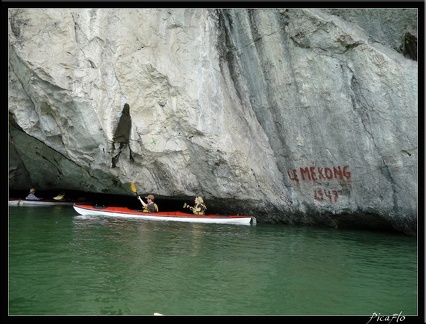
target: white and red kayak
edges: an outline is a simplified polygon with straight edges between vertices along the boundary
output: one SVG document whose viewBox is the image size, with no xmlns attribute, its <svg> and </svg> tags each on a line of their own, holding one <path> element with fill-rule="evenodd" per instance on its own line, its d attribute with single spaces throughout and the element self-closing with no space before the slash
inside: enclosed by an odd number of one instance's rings
<svg viewBox="0 0 426 324">
<path fill-rule="evenodd" d="M 123 217 L 128 218 L 136 218 L 148 220 L 165 221 L 177 221 L 181 222 L 204 223 L 229 224 L 246 225 L 256 225 L 256 218 L 251 216 L 235 215 L 217 215 L 213 214 L 199 215 L 189 214 L 179 211 L 157 212 L 153 213 L 140 210 L 131 209 L 126 207 L 106 206 L 101 206 L 82 204 L 74 204 L 73 207 L 80 215 L 101 216 Z"/>
</svg>

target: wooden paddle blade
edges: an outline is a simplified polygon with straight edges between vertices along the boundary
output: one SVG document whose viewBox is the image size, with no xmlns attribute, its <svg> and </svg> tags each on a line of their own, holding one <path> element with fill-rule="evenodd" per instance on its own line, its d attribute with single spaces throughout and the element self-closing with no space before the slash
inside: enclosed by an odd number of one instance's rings
<svg viewBox="0 0 426 324">
<path fill-rule="evenodd" d="M 132 181 L 131 186 L 131 188 L 132 192 L 137 193 L 137 190 L 135 185 Z"/>
</svg>

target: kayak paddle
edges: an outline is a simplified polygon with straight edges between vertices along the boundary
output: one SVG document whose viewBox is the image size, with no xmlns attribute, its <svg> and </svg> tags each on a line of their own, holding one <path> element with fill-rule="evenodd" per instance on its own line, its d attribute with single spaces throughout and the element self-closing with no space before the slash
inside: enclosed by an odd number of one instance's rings
<svg viewBox="0 0 426 324">
<path fill-rule="evenodd" d="M 188 209 L 193 210 L 193 207 L 188 205 L 189 204 L 184 203 L 183 208 L 190 208 Z"/>
<path fill-rule="evenodd" d="M 131 185 L 131 189 L 133 193 L 134 192 L 138 197 L 139 195 L 137 192 L 137 190 L 135 185 L 132 181 Z"/>
</svg>

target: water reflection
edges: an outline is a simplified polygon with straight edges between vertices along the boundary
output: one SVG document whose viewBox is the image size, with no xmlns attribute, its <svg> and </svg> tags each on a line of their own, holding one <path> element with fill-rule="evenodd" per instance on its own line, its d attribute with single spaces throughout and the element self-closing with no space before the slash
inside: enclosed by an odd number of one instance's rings
<svg viewBox="0 0 426 324">
<path fill-rule="evenodd" d="M 417 243 L 410 237 L 377 233 L 269 225 L 244 226 L 215 224 L 198 224 L 80 216 L 67 209 L 59 211 L 47 208 L 43 210 L 20 208 L 9 215 L 9 306 L 11 314 L 85 315 L 151 315 L 157 312 L 170 315 L 361 315 L 376 313 L 392 313 L 415 314 L 417 310 Z"/>
</svg>

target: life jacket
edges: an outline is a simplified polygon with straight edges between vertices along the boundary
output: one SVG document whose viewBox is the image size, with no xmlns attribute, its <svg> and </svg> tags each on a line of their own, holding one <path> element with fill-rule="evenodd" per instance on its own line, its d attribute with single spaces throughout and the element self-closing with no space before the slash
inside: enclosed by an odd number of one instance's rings
<svg viewBox="0 0 426 324">
<path fill-rule="evenodd" d="M 197 204 L 193 209 L 193 214 L 198 215 L 204 215 L 206 210 L 207 210 L 207 208 L 205 204 Z M 200 206 L 201 210 L 202 211 L 197 211 L 195 210 L 199 208 Z"/>
<path fill-rule="evenodd" d="M 150 212 L 150 209 L 149 211 L 148 204 L 145 208 L 144 206 L 143 212 Z M 155 212 L 158 212 L 159 208 L 158 210 L 158 207 L 156 203 L 152 203 L 154 204 Z"/>
</svg>

